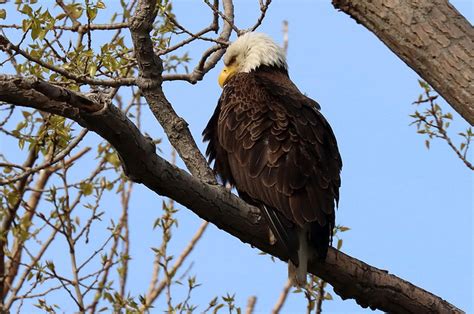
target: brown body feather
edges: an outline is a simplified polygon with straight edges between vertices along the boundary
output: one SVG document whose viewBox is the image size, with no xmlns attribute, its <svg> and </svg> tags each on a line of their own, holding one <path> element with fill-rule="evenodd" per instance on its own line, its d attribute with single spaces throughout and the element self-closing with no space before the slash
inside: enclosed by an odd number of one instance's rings
<svg viewBox="0 0 474 314">
<path fill-rule="evenodd" d="M 209 141 L 207 152 L 210 162 L 215 161 L 214 168 L 224 182 L 234 185 L 242 198 L 248 202 L 261 208 L 275 235 L 287 248 L 290 260 L 298 266 L 298 240 L 297 231 L 309 226 L 309 244 L 316 249 L 319 258 L 325 259 L 335 221 L 335 207 L 339 198 L 341 160 L 334 135 L 328 123 L 319 111 L 318 104 L 301 93 L 289 78 L 285 69 L 262 66 L 248 73 L 238 73 L 227 82 L 214 113 L 203 133 L 205 141 Z"/>
</svg>

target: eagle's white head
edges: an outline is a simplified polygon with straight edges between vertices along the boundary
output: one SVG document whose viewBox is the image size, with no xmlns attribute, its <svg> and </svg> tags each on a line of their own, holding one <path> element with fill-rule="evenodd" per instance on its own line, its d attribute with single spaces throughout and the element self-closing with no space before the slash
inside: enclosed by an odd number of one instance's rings
<svg viewBox="0 0 474 314">
<path fill-rule="evenodd" d="M 223 59 L 225 67 L 220 74 L 218 80 L 221 87 L 223 87 L 228 79 L 237 73 L 243 72 L 248 73 L 263 65 L 268 66 L 274 66 L 280 68 L 287 69 L 287 66 L 285 54 L 282 48 L 275 43 L 268 35 L 262 33 L 248 32 L 239 37 L 228 47 Z"/>
</svg>

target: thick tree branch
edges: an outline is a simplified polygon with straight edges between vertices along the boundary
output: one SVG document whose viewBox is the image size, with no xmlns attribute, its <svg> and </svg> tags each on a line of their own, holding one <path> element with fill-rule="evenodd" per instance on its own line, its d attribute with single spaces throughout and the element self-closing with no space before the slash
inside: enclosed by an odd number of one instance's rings
<svg viewBox="0 0 474 314">
<path fill-rule="evenodd" d="M 198 148 L 188 128 L 186 121 L 177 115 L 173 108 L 165 96 L 161 87 L 163 67 L 162 60 L 154 53 L 153 44 L 149 34 L 153 27 L 153 23 L 156 17 L 156 0 L 140 0 L 134 15 L 130 23 L 130 29 L 135 50 L 135 55 L 139 66 L 140 74 L 137 82 L 140 89 L 147 101 L 151 110 L 160 124 L 161 124 L 171 143 L 182 159 L 191 173 L 201 179 L 211 182 L 215 181 L 212 172 Z"/>
<path fill-rule="evenodd" d="M 157 155 L 154 146 L 121 111 L 111 104 L 106 106 L 85 96 L 39 81 L 35 78 L 23 78 L 12 76 L 0 75 L 0 100 L 19 106 L 31 107 L 72 119 L 109 141 L 121 156 L 126 171 L 131 179 L 144 184 L 156 193 L 172 198 L 190 209 L 199 216 L 241 240 L 284 261 L 288 259 L 286 252 L 278 243 L 271 245 L 268 241 L 268 227 L 260 215 L 258 209 L 249 205 L 222 187 L 205 183 L 169 163 Z M 431 313 L 461 313 L 463 312 L 442 299 L 387 272 L 371 266 L 334 249 L 330 249 L 326 263 L 310 262 L 309 271 L 331 284 L 336 292 L 343 298 L 354 298 L 361 306 L 375 308 L 389 312 Z M 91 112 L 90 108 L 101 108 L 100 112 Z M 72 103 L 67 99 L 82 99 Z M 59 100 L 57 95 L 63 95 Z"/>
<path fill-rule="evenodd" d="M 474 61 L 474 27 L 446 0 L 402 0 L 398 1 L 388 0 L 376 0 L 372 1 L 358 0 L 333 0 L 332 2 L 335 8 L 345 12 L 372 32 L 409 66 L 414 70 L 436 90 L 465 120 L 474 126 Z"/>
</svg>

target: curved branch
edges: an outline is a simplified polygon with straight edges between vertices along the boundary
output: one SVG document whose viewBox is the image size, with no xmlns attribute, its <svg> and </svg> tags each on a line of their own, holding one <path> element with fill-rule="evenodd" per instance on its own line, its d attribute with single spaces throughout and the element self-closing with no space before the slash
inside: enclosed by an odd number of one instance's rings
<svg viewBox="0 0 474 314">
<path fill-rule="evenodd" d="M 140 74 L 137 82 L 139 87 L 155 117 L 164 129 L 171 143 L 182 159 L 191 173 L 196 176 L 209 182 L 214 182 L 214 175 L 199 150 L 190 132 L 187 124 L 185 120 L 178 116 L 169 102 L 166 98 L 161 87 L 163 67 L 162 60 L 154 53 L 152 41 L 149 34 L 153 26 L 153 23 L 156 17 L 156 0 L 141 0 L 138 4 L 134 15 L 131 19 L 130 28 L 133 43 L 135 50 L 135 54 L 139 67 Z"/>
<path fill-rule="evenodd" d="M 0 75 L 0 100 L 16 105 L 30 107 L 61 115 L 74 120 L 83 126 L 95 132 L 111 143 L 120 155 L 125 169 L 131 179 L 145 185 L 150 189 L 161 195 L 169 197 L 190 209 L 200 217 L 214 224 L 219 228 L 247 243 L 284 261 L 289 259 L 284 249 L 278 242 L 273 245 L 268 242 L 268 227 L 260 215 L 258 209 L 249 205 L 228 191 L 224 187 L 208 184 L 172 165 L 157 155 L 154 146 L 121 111 L 111 104 L 105 106 L 89 98 L 88 106 L 83 107 L 85 101 L 73 103 L 67 101 L 67 96 L 58 100 L 55 96 L 59 94 L 64 96 L 71 95 L 88 99 L 85 95 L 80 95 L 59 87 L 44 88 L 47 83 L 38 84 L 37 78 L 23 78 L 5 75 Z M 353 298 L 362 306 L 389 312 L 433 313 L 463 313 L 459 309 L 442 299 L 418 287 L 383 270 L 378 269 L 331 248 L 328 253 L 327 260 L 323 263 L 312 261 L 308 267 L 309 271 L 331 284 L 336 292 L 344 299 Z M 99 112 L 84 111 L 83 108 L 89 109 L 102 107 Z M 39 85 L 43 87 L 40 91 L 34 87 Z"/>
<path fill-rule="evenodd" d="M 363 25 L 372 32 L 390 49 L 425 80 L 470 124 L 474 126 L 474 61 L 474 27 L 446 0 L 405 0 L 401 1 L 383 0 L 372 1 L 358 0 L 332 0 L 334 7 L 344 12 Z"/>
</svg>

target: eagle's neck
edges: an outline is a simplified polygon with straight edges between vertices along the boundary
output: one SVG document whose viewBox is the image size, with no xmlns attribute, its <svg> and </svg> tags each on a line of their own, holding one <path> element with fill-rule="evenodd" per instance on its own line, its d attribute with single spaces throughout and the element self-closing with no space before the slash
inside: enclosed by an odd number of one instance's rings
<svg viewBox="0 0 474 314">
<path fill-rule="evenodd" d="M 255 69 L 254 72 L 267 73 L 275 73 L 283 74 L 287 77 L 289 77 L 288 71 L 286 68 L 279 66 L 275 66 L 261 65 Z"/>
</svg>

